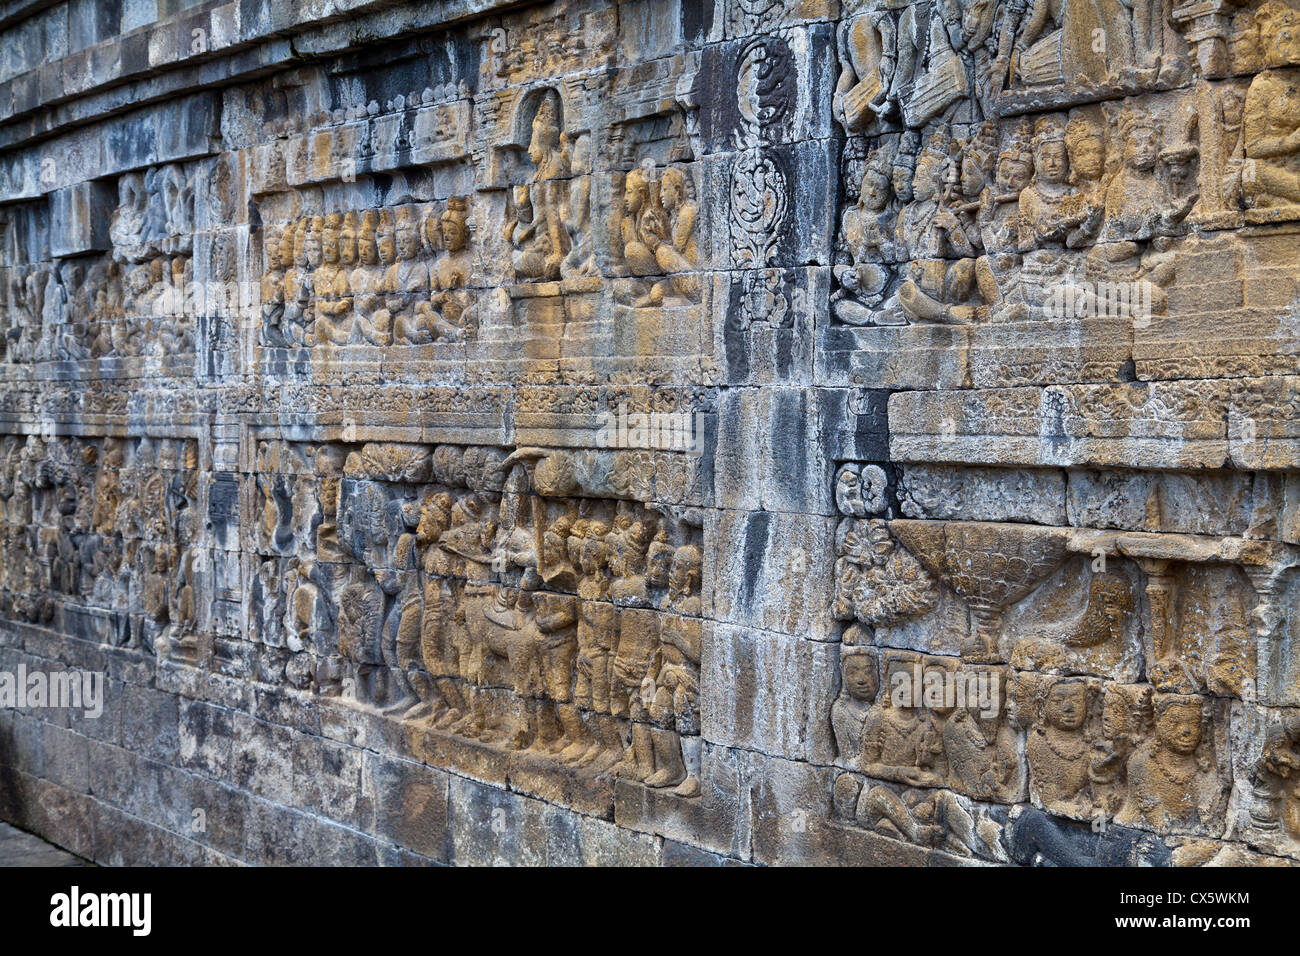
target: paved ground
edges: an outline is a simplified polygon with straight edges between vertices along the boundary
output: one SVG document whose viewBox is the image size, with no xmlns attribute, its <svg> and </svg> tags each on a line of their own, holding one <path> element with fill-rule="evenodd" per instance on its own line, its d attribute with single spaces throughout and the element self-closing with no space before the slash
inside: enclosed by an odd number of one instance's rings
<svg viewBox="0 0 1300 956">
<path fill-rule="evenodd" d="M 84 866 L 92 864 L 35 836 L 17 829 L 0 821 L 0 867 L 19 867 L 26 866 L 41 867 Z"/>
</svg>

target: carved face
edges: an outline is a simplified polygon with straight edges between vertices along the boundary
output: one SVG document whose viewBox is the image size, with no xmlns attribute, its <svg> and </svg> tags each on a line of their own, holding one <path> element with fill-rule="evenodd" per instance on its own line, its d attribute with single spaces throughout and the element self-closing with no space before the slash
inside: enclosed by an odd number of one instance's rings
<svg viewBox="0 0 1300 956">
<path fill-rule="evenodd" d="M 1171 704 L 1158 716 L 1156 728 L 1158 739 L 1161 745 L 1177 753 L 1186 755 L 1194 752 L 1201 741 L 1201 726 L 1202 722 L 1201 707 L 1199 701 L 1187 701 Z"/>
<path fill-rule="evenodd" d="M 875 170 L 868 170 L 863 177 L 860 188 L 859 203 L 862 208 L 873 211 L 881 211 L 885 206 L 889 197 L 889 184 L 888 179 Z"/>
<path fill-rule="evenodd" d="M 844 689 L 852 699 L 861 702 L 872 702 L 877 694 L 877 683 L 874 663 L 868 655 L 859 653 L 846 656 L 842 665 L 842 676 Z"/>
<path fill-rule="evenodd" d="M 648 187 L 643 176 L 636 172 L 629 174 L 625 182 L 624 203 L 624 212 L 629 216 L 634 216 L 645 206 L 648 196 Z"/>
<path fill-rule="evenodd" d="M 396 247 L 398 255 L 404 260 L 410 261 L 417 257 L 419 248 L 418 237 L 413 229 L 399 229 L 396 234 Z"/>
<path fill-rule="evenodd" d="M 528 150 L 529 159 L 539 168 L 559 146 L 559 133 L 554 104 L 549 100 L 544 100 L 539 107 L 532 124 L 532 133 Z"/>
<path fill-rule="evenodd" d="M 969 153 L 963 157 L 961 167 L 961 190 L 963 195 L 967 197 L 977 196 L 985 186 L 987 177 L 984 169 L 975 155 Z"/>
<path fill-rule="evenodd" d="M 339 260 L 345 265 L 352 265 L 356 263 L 358 250 L 356 238 L 352 233 L 343 233 L 340 237 L 338 247 Z"/>
<path fill-rule="evenodd" d="M 849 465 L 841 468 L 837 479 L 835 492 L 837 507 L 843 514 L 859 517 L 865 516 L 866 508 L 861 492 L 861 483 L 859 473 Z"/>
<path fill-rule="evenodd" d="M 372 233 L 363 233 L 358 240 L 357 246 L 358 254 L 361 263 L 365 265 L 375 265 L 378 261 L 378 245 L 374 236 Z"/>
<path fill-rule="evenodd" d="M 1157 131 L 1149 127 L 1137 127 L 1131 131 L 1126 146 L 1126 156 L 1131 167 L 1136 170 L 1149 170 L 1154 167 L 1158 156 L 1159 144 Z"/>
<path fill-rule="evenodd" d="M 543 536 L 542 549 L 542 563 L 544 568 L 551 568 L 564 563 L 567 559 L 567 543 L 566 539 L 551 531 L 547 531 Z"/>
<path fill-rule="evenodd" d="M 1018 191 L 1024 188 L 1028 183 L 1032 174 L 1031 166 L 1015 155 L 1008 154 L 999 158 L 996 175 L 999 189 L 1003 191 Z"/>
<path fill-rule="evenodd" d="M 684 187 L 679 177 L 665 173 L 661 187 L 661 199 L 665 208 L 671 211 L 676 209 L 682 204 Z"/>
<path fill-rule="evenodd" d="M 465 248 L 467 236 L 464 223 L 457 216 L 444 216 L 440 223 L 440 230 L 444 246 L 450 252 L 459 252 Z"/>
<path fill-rule="evenodd" d="M 1081 683 L 1063 683 L 1053 686 L 1049 692 L 1046 709 L 1046 716 L 1050 725 L 1060 730 L 1074 730 L 1082 726 L 1086 713 L 1086 686 Z"/>
<path fill-rule="evenodd" d="M 337 234 L 332 232 L 326 232 L 321 244 L 322 257 L 325 262 L 333 264 L 339 262 L 339 239 Z"/>
<path fill-rule="evenodd" d="M 683 547 L 677 551 L 674 557 L 669 577 L 669 589 L 674 595 L 687 596 L 693 591 L 699 579 L 699 557 L 693 548 Z"/>
<path fill-rule="evenodd" d="M 392 264 L 396 258 L 396 244 L 391 234 L 382 234 L 379 239 L 377 248 L 380 260 L 385 265 Z"/>
<path fill-rule="evenodd" d="M 911 169 L 905 165 L 895 165 L 891 175 L 893 192 L 902 203 L 908 203 L 913 197 Z"/>
<path fill-rule="evenodd" d="M 1081 181 L 1095 182 L 1100 178 L 1104 168 L 1105 154 L 1104 145 L 1100 138 L 1094 135 L 1087 135 L 1071 141 L 1067 144 L 1070 167 Z"/>
<path fill-rule="evenodd" d="M 938 194 L 941 175 L 940 163 L 935 159 L 924 156 L 918 161 L 912 183 L 912 191 L 916 199 L 923 202 L 934 199 Z"/>
<path fill-rule="evenodd" d="M 313 267 L 317 267 L 321 264 L 322 258 L 322 244 L 320 239 L 314 235 L 308 235 L 304 242 L 304 253 L 307 264 Z"/>
<path fill-rule="evenodd" d="M 1060 141 L 1053 140 L 1040 144 L 1036 154 L 1036 167 L 1039 178 L 1044 182 L 1054 184 L 1064 183 L 1067 173 L 1067 155 L 1065 144 Z"/>
<path fill-rule="evenodd" d="M 659 587 L 667 587 L 673 560 L 673 548 L 663 542 L 654 542 L 650 548 L 647 563 L 647 580 L 653 585 Z"/>
</svg>

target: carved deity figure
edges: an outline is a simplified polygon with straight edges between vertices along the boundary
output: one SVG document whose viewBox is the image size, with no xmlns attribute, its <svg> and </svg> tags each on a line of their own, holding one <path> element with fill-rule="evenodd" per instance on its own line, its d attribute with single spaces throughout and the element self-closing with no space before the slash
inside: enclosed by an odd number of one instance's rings
<svg viewBox="0 0 1300 956">
<path fill-rule="evenodd" d="M 322 262 L 313 274 L 312 283 L 316 306 L 314 329 L 317 344 L 346 345 L 352 335 L 353 305 L 349 284 L 350 263 L 343 259 L 341 249 L 346 236 L 350 257 L 355 260 L 355 233 L 342 231 L 342 217 L 335 212 L 322 220 L 321 246 Z"/>
</svg>

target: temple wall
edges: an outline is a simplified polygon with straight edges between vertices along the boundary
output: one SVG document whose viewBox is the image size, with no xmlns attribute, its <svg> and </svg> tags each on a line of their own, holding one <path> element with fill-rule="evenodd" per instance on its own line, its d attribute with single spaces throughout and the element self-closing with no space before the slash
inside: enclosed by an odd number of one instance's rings
<svg viewBox="0 0 1300 956">
<path fill-rule="evenodd" d="M 0 816 L 99 863 L 618 864 L 1294 864 L 1300 860 L 1300 311 L 1300 11 L 1276 0 L 1173 5 L 1064 1 L 610 0 L 391 2 L 9 2 L 0 19 Z M 96 708 L 49 706 L 62 674 L 95 693 Z"/>
</svg>

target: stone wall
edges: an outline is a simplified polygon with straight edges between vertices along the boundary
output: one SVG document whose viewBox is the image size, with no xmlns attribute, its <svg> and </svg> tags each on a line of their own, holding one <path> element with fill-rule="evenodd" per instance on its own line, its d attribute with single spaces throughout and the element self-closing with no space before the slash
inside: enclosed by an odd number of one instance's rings
<svg viewBox="0 0 1300 956">
<path fill-rule="evenodd" d="M 1271 863 L 1300 862 L 1300 368 L 1300 44 L 1300 12 L 1276 0 L 1175 5 L 1035 0 L 665 0 L 229 2 L 10 2 L 0 6 L 0 816 L 103 863 Z M 49 706 L 63 676 L 103 680 L 102 708 Z"/>
</svg>

